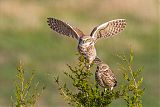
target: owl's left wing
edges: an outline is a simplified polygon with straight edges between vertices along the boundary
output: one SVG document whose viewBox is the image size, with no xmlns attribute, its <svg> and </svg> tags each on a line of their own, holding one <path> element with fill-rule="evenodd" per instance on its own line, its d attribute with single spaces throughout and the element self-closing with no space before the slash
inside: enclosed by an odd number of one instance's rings
<svg viewBox="0 0 160 107">
<path fill-rule="evenodd" d="M 117 20 L 112 20 L 100 25 L 100 26 L 95 27 L 92 31 L 90 35 L 93 39 L 94 37 L 94 40 L 96 40 L 100 38 L 107 38 L 115 35 L 119 33 L 124 30 L 124 29 L 126 26 L 126 20 L 124 19 L 115 19 Z"/>
<path fill-rule="evenodd" d="M 77 40 L 82 36 L 84 35 L 82 31 L 81 31 L 77 28 L 73 27 L 66 23 L 60 20 L 53 18 L 47 18 L 48 20 L 47 19 L 48 24 L 52 30 L 56 31 L 56 32 L 70 37 L 70 36 L 77 39 Z"/>
</svg>

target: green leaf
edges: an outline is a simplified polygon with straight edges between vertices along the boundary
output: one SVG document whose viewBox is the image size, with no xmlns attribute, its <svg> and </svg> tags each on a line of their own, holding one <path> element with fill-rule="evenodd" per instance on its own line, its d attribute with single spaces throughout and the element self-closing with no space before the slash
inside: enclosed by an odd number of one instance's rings
<svg viewBox="0 0 160 107">
<path fill-rule="evenodd" d="M 141 78 L 138 82 L 138 84 L 137 82 L 138 88 L 142 83 L 143 81 L 143 77 L 141 77 Z"/>
<path fill-rule="evenodd" d="M 129 59 L 130 65 L 133 61 L 134 56 L 133 53 L 133 49 L 130 49 L 130 57 Z"/>
</svg>

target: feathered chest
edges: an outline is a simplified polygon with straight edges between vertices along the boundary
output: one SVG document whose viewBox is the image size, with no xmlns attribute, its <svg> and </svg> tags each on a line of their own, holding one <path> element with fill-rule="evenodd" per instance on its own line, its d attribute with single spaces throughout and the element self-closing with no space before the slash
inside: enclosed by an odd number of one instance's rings
<svg viewBox="0 0 160 107">
<path fill-rule="evenodd" d="M 84 53 L 93 52 L 95 51 L 95 49 L 94 45 L 78 45 L 78 49 L 80 53 Z"/>
</svg>

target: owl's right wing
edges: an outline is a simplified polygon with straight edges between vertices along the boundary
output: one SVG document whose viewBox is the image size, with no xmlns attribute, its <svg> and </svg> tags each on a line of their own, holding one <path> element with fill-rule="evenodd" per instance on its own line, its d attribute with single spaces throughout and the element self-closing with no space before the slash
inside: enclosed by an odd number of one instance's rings
<svg viewBox="0 0 160 107">
<path fill-rule="evenodd" d="M 48 20 L 47 19 L 48 24 L 52 30 L 56 31 L 58 33 L 71 37 L 78 39 L 77 40 L 82 36 L 84 36 L 83 32 L 81 31 L 77 28 L 73 27 L 66 23 L 60 20 L 53 18 L 47 18 Z"/>
</svg>

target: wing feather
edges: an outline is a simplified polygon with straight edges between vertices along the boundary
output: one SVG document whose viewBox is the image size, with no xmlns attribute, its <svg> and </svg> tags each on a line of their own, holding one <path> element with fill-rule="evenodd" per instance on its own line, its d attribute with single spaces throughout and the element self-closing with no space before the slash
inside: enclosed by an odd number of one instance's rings
<svg viewBox="0 0 160 107">
<path fill-rule="evenodd" d="M 117 20 L 112 20 L 103 24 L 102 24 L 99 26 L 95 27 L 92 31 L 90 35 L 92 37 L 96 40 L 99 38 L 107 38 L 115 35 L 119 33 L 124 30 L 124 29 L 126 26 L 126 20 L 124 19 L 115 19 Z"/>
<path fill-rule="evenodd" d="M 84 35 L 82 31 L 81 31 L 77 28 L 73 27 L 66 23 L 60 20 L 53 18 L 47 18 L 48 20 L 47 19 L 48 24 L 52 30 L 56 31 L 56 32 L 61 34 L 64 35 L 75 38 L 78 40 L 80 37 Z"/>
</svg>

